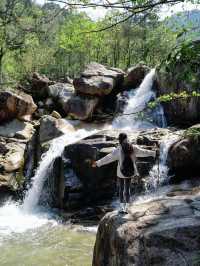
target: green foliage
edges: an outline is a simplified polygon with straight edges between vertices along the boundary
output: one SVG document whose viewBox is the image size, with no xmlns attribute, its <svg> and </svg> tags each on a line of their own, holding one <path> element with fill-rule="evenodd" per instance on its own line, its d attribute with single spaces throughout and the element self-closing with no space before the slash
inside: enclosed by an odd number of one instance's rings
<svg viewBox="0 0 200 266">
<path fill-rule="evenodd" d="M 189 128 L 188 129 L 184 131 L 183 136 L 183 137 L 192 139 L 194 142 L 199 143 L 200 139 L 200 127 L 194 127 L 196 126 Z"/>
<path fill-rule="evenodd" d="M 200 43 L 198 40 L 194 41 L 188 40 L 186 41 L 181 43 L 175 46 L 167 57 L 168 58 L 164 59 L 159 69 L 160 73 L 168 73 L 172 76 L 174 80 L 179 80 L 186 85 L 185 86 L 185 87 L 189 87 L 187 85 L 188 83 L 193 90 L 198 90 L 199 88 L 200 76 L 199 78 L 200 58 Z M 182 88 L 185 89 L 187 88 Z"/>
<path fill-rule="evenodd" d="M 105 31 L 97 31 L 100 29 L 105 28 L 121 19 L 125 18 L 128 15 L 115 10 L 110 11 L 104 18 L 98 21 L 94 21 L 83 12 L 71 9 L 62 11 L 61 6 L 51 3 L 46 4 L 42 7 L 36 4 L 32 1 L 22 0 L 2 0 L 0 4 L 0 68 L 4 81 L 17 80 L 23 79 L 29 73 L 36 71 L 46 74 L 50 77 L 58 79 L 63 78 L 67 75 L 74 76 L 83 69 L 86 64 L 92 61 L 96 61 L 100 63 L 125 69 L 142 61 L 150 66 L 155 66 L 161 62 L 166 51 L 170 51 L 176 42 L 176 34 L 172 31 L 161 21 L 155 12 L 143 13 L 135 16 L 125 22 Z M 165 61 L 167 68 L 173 67 L 173 58 L 177 60 L 179 56 L 179 50 L 174 50 L 172 57 Z M 196 84 L 196 77 L 191 70 L 189 73 L 184 72 L 185 78 Z M 11 19 L 8 24 L 6 17 L 2 15 L 6 9 L 10 13 Z M 133 4 L 143 4 L 143 0 L 139 0 Z M 13 7 L 10 3 L 15 3 Z"/>
<path fill-rule="evenodd" d="M 190 93 L 186 91 L 182 91 L 179 93 L 173 93 L 165 94 L 161 96 L 156 98 L 155 100 L 148 103 L 148 107 L 153 108 L 155 108 L 158 104 L 163 103 L 165 103 L 180 99 L 184 100 L 185 99 L 191 98 L 200 97 L 200 93 L 196 91 L 193 91 Z"/>
</svg>

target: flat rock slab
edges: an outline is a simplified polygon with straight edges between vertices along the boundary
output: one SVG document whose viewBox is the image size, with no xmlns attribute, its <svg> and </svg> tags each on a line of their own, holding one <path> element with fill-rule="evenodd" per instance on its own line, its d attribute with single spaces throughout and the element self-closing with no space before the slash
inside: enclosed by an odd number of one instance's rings
<svg viewBox="0 0 200 266">
<path fill-rule="evenodd" d="M 176 191 L 173 197 L 164 196 L 160 199 L 156 199 L 145 203 L 132 204 L 127 215 L 122 215 L 115 211 L 104 216 L 100 223 L 95 244 L 93 260 L 93 266 L 148 266 L 152 265 L 159 266 L 180 266 L 189 265 L 194 266 L 200 265 L 200 255 L 199 248 L 200 238 L 199 234 L 200 230 L 200 220 L 199 213 L 200 203 L 199 199 L 200 191 L 199 187 L 188 189 L 184 197 L 180 197 L 180 191 L 184 192 L 180 186 L 179 191 L 176 185 Z"/>
</svg>

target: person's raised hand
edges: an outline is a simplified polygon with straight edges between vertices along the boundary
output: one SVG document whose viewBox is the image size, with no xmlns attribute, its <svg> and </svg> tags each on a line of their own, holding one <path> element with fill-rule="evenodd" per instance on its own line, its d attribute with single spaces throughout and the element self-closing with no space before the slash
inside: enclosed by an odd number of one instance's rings
<svg viewBox="0 0 200 266">
<path fill-rule="evenodd" d="M 93 161 L 91 166 L 94 168 L 98 166 L 97 165 L 96 161 Z"/>
</svg>

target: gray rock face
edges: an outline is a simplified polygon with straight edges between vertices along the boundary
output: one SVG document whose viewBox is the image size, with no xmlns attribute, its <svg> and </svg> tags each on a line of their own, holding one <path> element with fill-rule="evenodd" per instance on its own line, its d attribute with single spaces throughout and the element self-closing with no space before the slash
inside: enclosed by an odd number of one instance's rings
<svg viewBox="0 0 200 266">
<path fill-rule="evenodd" d="M 124 79 L 123 88 L 126 89 L 132 89 L 136 88 L 140 85 L 143 80 L 145 76 L 150 70 L 151 69 L 147 66 L 142 64 L 139 64 L 135 66 L 128 69 Z"/>
<path fill-rule="evenodd" d="M 84 97 L 76 95 L 76 96 L 71 97 L 65 105 L 64 107 L 66 112 L 67 111 L 68 111 L 68 115 L 75 119 L 84 120 L 86 120 L 92 117 L 94 111 L 99 101 L 97 97 L 90 98 L 88 97 Z"/>
<path fill-rule="evenodd" d="M 86 66 L 86 68 L 81 74 L 80 78 L 75 78 L 73 82 L 76 91 L 83 94 L 89 95 L 102 96 L 110 94 L 112 90 L 118 88 L 122 85 L 124 74 L 122 70 L 117 69 L 113 68 L 109 68 L 97 63 L 93 62 Z"/>
<path fill-rule="evenodd" d="M 43 116 L 40 121 L 39 138 L 40 143 L 46 142 L 49 141 L 66 133 L 69 131 L 73 131 L 74 130 L 73 126 L 72 126 L 63 119 L 57 119 L 51 116 L 46 116 L 48 115 L 44 116 Z"/>
<path fill-rule="evenodd" d="M 200 139 L 199 135 L 196 133 L 200 132 L 200 124 L 197 124 L 185 131 L 185 137 L 182 131 L 183 136 L 180 140 L 173 144 L 170 150 L 169 151 L 169 156 L 168 163 L 170 168 L 174 172 L 176 177 L 189 178 L 187 177 L 195 176 L 199 174 L 200 163 L 200 159 L 199 155 L 200 149 L 199 145 Z M 186 135 L 189 134 L 188 136 Z"/>
<path fill-rule="evenodd" d="M 14 118 L 23 119 L 28 119 L 34 113 L 37 108 L 37 107 L 33 101 L 32 97 L 29 95 L 24 93 L 18 92 L 17 93 L 10 91 L 6 90 L 8 91 L 1 91 L 0 94 L 0 123 L 7 121 L 8 121 Z"/>
<path fill-rule="evenodd" d="M 55 100 L 61 100 L 63 98 L 71 96 L 72 93 L 74 93 L 74 88 L 72 84 L 66 83 L 57 83 L 48 87 L 48 93 L 49 97 L 53 98 Z"/>
<path fill-rule="evenodd" d="M 0 126 L 0 136 L 10 138 L 27 139 L 29 140 L 34 132 L 34 127 L 31 123 L 25 122 L 16 119 L 12 121 L 7 123 L 2 126 Z"/>
<path fill-rule="evenodd" d="M 93 262 L 93 266 L 166 266 L 198 265 L 200 264 L 199 247 L 200 214 L 199 187 L 192 188 L 185 190 L 180 187 L 176 187 L 172 193 L 169 193 L 161 199 L 156 199 L 149 202 L 134 204 L 130 207 L 128 215 L 121 215 L 116 212 L 108 213 L 101 221 L 98 230 L 94 251 Z"/>
<path fill-rule="evenodd" d="M 30 140 L 35 131 L 34 127 L 31 123 L 23 122 L 18 120 L 14 120 L 11 122 L 7 123 L 0 127 L 0 191 L 9 194 L 13 191 L 17 190 L 22 184 L 23 180 L 23 173 L 25 162 L 25 155 L 27 144 Z"/>
<path fill-rule="evenodd" d="M 45 99 L 48 95 L 48 86 L 52 84 L 53 82 L 48 79 L 45 75 L 40 75 L 39 73 L 35 72 L 32 75 L 31 79 L 30 77 L 31 89 L 31 93 L 34 99 L 38 100 Z"/>
</svg>

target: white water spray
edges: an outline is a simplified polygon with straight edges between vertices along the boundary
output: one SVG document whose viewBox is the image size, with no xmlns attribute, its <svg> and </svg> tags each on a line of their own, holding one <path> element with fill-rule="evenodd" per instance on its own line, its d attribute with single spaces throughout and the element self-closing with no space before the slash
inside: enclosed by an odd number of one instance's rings
<svg viewBox="0 0 200 266">
<path fill-rule="evenodd" d="M 41 163 L 40 164 L 32 180 L 32 187 L 28 190 L 24 200 L 23 207 L 23 209 L 30 212 L 34 210 L 38 203 L 40 198 L 44 183 L 46 180 L 48 176 L 48 171 L 51 171 L 51 165 L 52 167 L 54 161 L 57 157 L 61 155 L 66 145 L 72 144 L 73 143 L 87 136 L 96 132 L 97 131 L 91 131 L 90 133 L 84 129 L 80 129 L 75 132 L 69 132 L 66 134 L 60 137 L 53 140 L 48 150 L 42 157 Z"/>
<path fill-rule="evenodd" d="M 149 173 L 149 177 L 145 185 L 147 191 L 154 191 L 159 186 L 160 186 L 164 184 L 168 184 L 170 178 L 168 174 L 169 170 L 167 163 L 168 153 L 170 148 L 174 143 L 180 139 L 180 136 L 176 135 L 174 135 L 173 133 L 165 136 L 161 142 L 160 147 L 160 156 L 158 162 L 154 165 Z"/>
<path fill-rule="evenodd" d="M 155 94 L 152 89 L 153 84 L 155 76 L 155 69 L 152 69 L 146 76 L 139 87 L 135 90 L 130 91 L 129 95 L 129 99 L 127 105 L 124 110 L 123 115 L 116 118 L 113 122 L 113 127 L 116 128 L 135 129 L 152 127 L 151 123 L 146 121 L 142 121 L 141 118 L 138 118 L 138 114 L 134 114 L 134 113 L 138 113 L 142 111 L 146 108 L 147 103 L 152 99 L 155 98 Z M 126 114 L 131 114 L 129 115 L 124 115 Z"/>
</svg>

